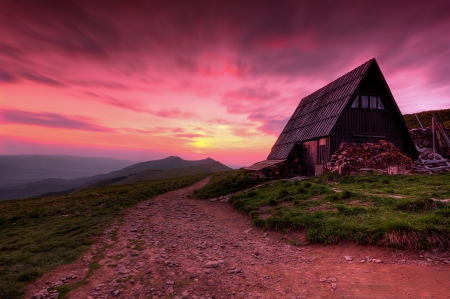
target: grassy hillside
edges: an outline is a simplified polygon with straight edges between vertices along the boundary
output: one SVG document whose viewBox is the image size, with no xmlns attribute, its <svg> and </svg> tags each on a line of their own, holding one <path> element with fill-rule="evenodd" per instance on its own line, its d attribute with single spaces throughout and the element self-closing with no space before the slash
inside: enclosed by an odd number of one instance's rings
<svg viewBox="0 0 450 299">
<path fill-rule="evenodd" d="M 232 170 L 213 174 L 207 185 L 204 187 L 194 191 L 194 197 L 201 199 L 205 199 L 217 197 L 223 195 L 225 195 L 239 191 L 252 187 L 264 181 L 256 177 L 252 174 L 245 170 L 238 169 L 240 170 Z"/>
<path fill-rule="evenodd" d="M 166 158 L 158 160 L 149 161 L 138 163 L 110 173 L 105 175 L 98 176 L 99 179 L 103 179 L 123 176 L 127 176 L 145 171 L 150 169 L 157 170 L 170 169 L 188 167 L 201 165 L 205 164 L 209 164 L 216 161 L 210 158 L 205 159 L 201 160 L 185 160 L 179 157 L 175 156 L 171 156 Z"/>
<path fill-rule="evenodd" d="M 6 187 L 50 178 L 54 178 L 71 179 L 92 176 L 98 174 L 106 173 L 126 167 L 134 163 L 128 161 L 108 158 L 84 157 L 57 155 L 0 155 L 0 186 Z"/>
<path fill-rule="evenodd" d="M 104 230 L 112 220 L 118 219 L 125 209 L 140 201 L 163 193 L 190 185 L 204 178 L 207 175 L 196 175 L 164 180 L 145 181 L 129 185 L 110 186 L 88 189 L 72 194 L 62 196 L 4 201 L 0 202 L 0 299 L 18 299 L 23 295 L 23 287 L 32 282 L 41 275 L 60 265 L 72 262 L 81 256 L 90 246 L 93 236 L 102 234 Z"/>
<path fill-rule="evenodd" d="M 143 180 L 160 179 L 175 177 L 200 173 L 213 173 L 215 172 L 229 170 L 230 168 L 210 158 L 192 161 L 184 160 L 178 157 L 169 157 L 164 159 L 144 162 L 135 164 L 109 173 L 97 175 L 90 177 L 79 178 L 70 180 L 58 178 L 47 179 L 13 186 L 4 187 L 0 188 L 0 200 L 5 200 L 38 196 L 55 193 L 65 193 L 62 191 L 115 184 L 126 184 Z"/>
<path fill-rule="evenodd" d="M 271 229 L 306 229 L 308 242 L 335 243 L 345 239 L 364 244 L 376 244 L 412 248 L 450 248 L 450 173 L 442 173 L 438 175 L 397 175 L 393 176 L 372 174 L 340 177 L 315 177 L 303 182 L 282 180 L 273 184 L 265 184 L 256 190 L 252 190 L 232 196 L 231 201 L 241 211 L 250 215 L 255 225 Z"/>
<path fill-rule="evenodd" d="M 153 170 L 152 169 L 128 176 L 123 181 L 119 181 L 114 184 L 127 184 L 145 180 L 159 179 L 163 179 L 196 174 L 205 173 L 209 174 L 214 173 L 230 170 L 230 168 L 216 161 L 210 163 L 193 166 L 178 168 L 171 169 Z"/>
<path fill-rule="evenodd" d="M 443 120 L 446 128 L 450 128 L 450 109 L 444 109 L 442 110 L 430 111 L 426 111 L 418 113 L 417 114 L 417 115 L 422 123 L 423 126 L 426 127 L 431 126 L 432 113 L 434 112 L 439 113 Z M 403 116 L 405 117 L 404 118 L 408 128 L 420 128 L 420 127 L 414 114 L 407 114 Z"/>
</svg>

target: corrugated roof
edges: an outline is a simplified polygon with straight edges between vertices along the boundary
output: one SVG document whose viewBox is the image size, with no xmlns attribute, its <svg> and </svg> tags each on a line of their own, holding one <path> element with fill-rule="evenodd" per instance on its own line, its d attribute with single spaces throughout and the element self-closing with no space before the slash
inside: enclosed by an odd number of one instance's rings
<svg viewBox="0 0 450 299">
<path fill-rule="evenodd" d="M 256 163 L 248 167 L 245 167 L 246 170 L 258 171 L 263 169 L 277 164 L 286 161 L 286 159 L 281 159 L 283 160 L 266 160 L 259 162 Z"/>
<path fill-rule="evenodd" d="M 267 159 L 271 160 L 280 159 L 287 159 L 289 154 L 297 142 L 304 141 L 329 135 L 339 117 L 370 65 L 376 59 L 371 59 L 353 70 L 306 97 L 301 100 L 297 108 L 293 114 L 274 145 Z"/>
</svg>

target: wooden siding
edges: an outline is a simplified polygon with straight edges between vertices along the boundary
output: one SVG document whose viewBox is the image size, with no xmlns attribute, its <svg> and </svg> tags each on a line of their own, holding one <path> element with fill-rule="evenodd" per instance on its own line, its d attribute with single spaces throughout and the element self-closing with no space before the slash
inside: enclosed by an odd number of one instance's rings
<svg viewBox="0 0 450 299">
<path fill-rule="evenodd" d="M 331 156 L 330 147 L 330 138 L 328 137 L 326 137 L 322 139 L 325 140 L 325 144 L 323 145 L 320 144 L 320 141 L 322 138 L 317 141 L 317 157 L 316 164 L 318 165 L 322 165 L 322 163 L 324 163 L 328 162 Z"/>
<path fill-rule="evenodd" d="M 315 173 L 315 167 L 317 159 L 317 140 L 311 140 L 313 141 L 309 141 L 303 142 L 302 147 L 302 163 L 301 165 L 302 173 L 309 175 L 314 175 Z"/>
<path fill-rule="evenodd" d="M 405 151 L 403 134 L 401 127 L 398 123 L 398 119 L 392 111 L 386 110 L 358 109 L 347 108 L 342 114 L 335 126 L 331 135 L 331 153 L 333 153 L 338 147 L 341 142 L 357 142 L 355 136 L 375 136 L 386 137 L 384 138 L 380 138 L 392 143 L 403 152 Z"/>
</svg>

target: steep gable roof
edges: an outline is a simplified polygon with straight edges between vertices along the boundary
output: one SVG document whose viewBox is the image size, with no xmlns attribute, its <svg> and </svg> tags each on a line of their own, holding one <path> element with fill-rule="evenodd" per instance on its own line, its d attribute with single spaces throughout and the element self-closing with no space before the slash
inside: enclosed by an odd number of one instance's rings
<svg viewBox="0 0 450 299">
<path fill-rule="evenodd" d="M 302 99 L 274 145 L 267 159 L 286 159 L 294 147 L 296 142 L 308 140 L 329 135 L 340 115 L 372 63 L 376 63 L 375 59 L 373 58 L 346 74 L 313 93 Z"/>
</svg>

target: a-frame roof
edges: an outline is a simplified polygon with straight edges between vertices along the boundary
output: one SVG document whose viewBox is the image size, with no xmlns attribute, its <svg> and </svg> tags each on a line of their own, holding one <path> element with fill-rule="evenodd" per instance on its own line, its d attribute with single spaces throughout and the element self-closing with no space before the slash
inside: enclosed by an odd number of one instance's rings
<svg viewBox="0 0 450 299">
<path fill-rule="evenodd" d="M 343 110 L 353 94 L 372 63 L 376 64 L 376 60 L 373 58 L 346 74 L 313 93 L 301 100 L 297 108 L 293 114 L 274 145 L 268 157 L 269 160 L 278 159 L 286 159 L 294 147 L 297 142 L 323 137 L 329 135 Z"/>
</svg>

